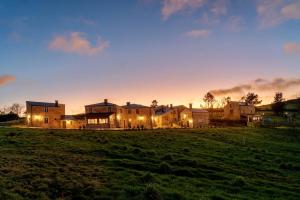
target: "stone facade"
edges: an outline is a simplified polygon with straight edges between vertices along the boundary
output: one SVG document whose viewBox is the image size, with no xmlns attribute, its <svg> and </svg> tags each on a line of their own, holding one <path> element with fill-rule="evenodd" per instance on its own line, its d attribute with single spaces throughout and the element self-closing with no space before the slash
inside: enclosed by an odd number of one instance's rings
<svg viewBox="0 0 300 200">
<path fill-rule="evenodd" d="M 224 107 L 224 119 L 229 120 L 247 120 L 249 115 L 255 115 L 255 109 L 254 105 L 249 105 L 243 102 L 239 102 L 231 101 Z"/>
<path fill-rule="evenodd" d="M 196 109 L 189 107 L 191 108 L 183 110 L 180 114 L 180 118 L 181 126 L 185 128 L 199 128 L 207 126 L 209 123 L 209 112 L 206 110 L 200 109 Z"/>
<path fill-rule="evenodd" d="M 153 122 L 152 117 L 154 110 L 150 107 L 149 107 L 137 104 L 132 104 L 128 101 L 127 104 L 118 108 L 117 115 L 117 120 L 120 127 L 120 128 L 129 129 L 131 128 L 136 129 L 149 129 L 153 128 Z"/>
<path fill-rule="evenodd" d="M 59 104 L 57 100 L 55 103 L 36 102 L 28 101 L 26 103 L 26 107 L 27 125 L 30 127 L 52 128 L 62 128 L 61 125 L 61 119 L 65 114 L 65 105 L 63 104 Z"/>
</svg>

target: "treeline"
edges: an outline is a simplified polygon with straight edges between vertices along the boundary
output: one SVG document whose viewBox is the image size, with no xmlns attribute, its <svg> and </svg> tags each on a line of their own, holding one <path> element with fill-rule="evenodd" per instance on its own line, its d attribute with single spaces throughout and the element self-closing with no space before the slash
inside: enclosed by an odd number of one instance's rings
<svg viewBox="0 0 300 200">
<path fill-rule="evenodd" d="M 10 106 L 6 106 L 0 109 L 0 122 L 4 122 L 16 120 L 20 119 L 20 117 L 23 111 L 24 108 L 25 107 L 17 103 L 15 103 Z"/>
</svg>

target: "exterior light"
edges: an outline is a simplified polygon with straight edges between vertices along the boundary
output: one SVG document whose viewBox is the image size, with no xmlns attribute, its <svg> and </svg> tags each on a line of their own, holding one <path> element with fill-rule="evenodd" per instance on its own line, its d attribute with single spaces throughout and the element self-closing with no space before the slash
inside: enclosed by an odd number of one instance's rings
<svg viewBox="0 0 300 200">
<path fill-rule="evenodd" d="M 118 121 L 119 119 L 120 121 L 121 117 L 118 113 L 117 118 Z"/>
<path fill-rule="evenodd" d="M 183 114 L 183 118 L 186 119 L 187 115 L 185 114 Z"/>
<path fill-rule="evenodd" d="M 65 122 L 69 125 L 71 122 L 72 121 L 68 120 Z"/>
<path fill-rule="evenodd" d="M 133 120 L 130 118 L 127 120 L 130 122 Z"/>
<path fill-rule="evenodd" d="M 36 120 L 41 120 L 43 118 L 39 115 L 35 115 L 34 118 Z"/>
<path fill-rule="evenodd" d="M 144 120 L 144 116 L 138 116 L 138 120 L 143 121 Z"/>
<path fill-rule="evenodd" d="M 193 120 L 191 119 L 189 119 L 189 123 L 193 123 Z"/>
</svg>

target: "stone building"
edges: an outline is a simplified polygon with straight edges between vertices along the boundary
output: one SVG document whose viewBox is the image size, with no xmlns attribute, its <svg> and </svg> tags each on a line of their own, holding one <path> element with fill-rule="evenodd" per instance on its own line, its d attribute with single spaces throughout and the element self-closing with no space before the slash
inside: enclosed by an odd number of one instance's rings
<svg viewBox="0 0 300 200">
<path fill-rule="evenodd" d="M 120 126 L 117 120 L 117 114 L 118 108 L 117 104 L 109 103 L 107 99 L 104 99 L 104 101 L 100 103 L 88 105 L 85 106 L 85 108 L 86 128 L 91 129 L 97 129 L 116 128 L 120 128 Z"/>
<path fill-rule="evenodd" d="M 65 129 L 85 129 L 86 127 L 86 123 L 85 114 L 79 114 L 77 115 L 64 115 L 61 120 L 61 127 Z"/>
<path fill-rule="evenodd" d="M 126 105 L 122 106 L 117 109 L 117 120 L 120 127 L 120 128 L 129 129 L 133 128 L 134 129 L 151 129 L 153 126 L 152 116 L 153 114 L 153 109 L 150 107 L 142 105 L 136 104 L 132 104 L 129 102 L 127 102 Z"/>
<path fill-rule="evenodd" d="M 30 127 L 52 128 L 61 128 L 61 119 L 65 114 L 65 105 L 63 104 L 59 104 L 57 100 L 55 103 L 38 102 L 28 101 L 26 103 L 26 109 L 27 125 Z"/>
<path fill-rule="evenodd" d="M 184 110 L 180 113 L 180 121 L 181 127 L 188 128 L 199 128 L 207 126 L 209 123 L 209 113 L 207 110 L 192 108 L 192 104 L 190 104 L 189 108 L 188 108 Z"/>
<path fill-rule="evenodd" d="M 160 106 L 156 108 L 155 109 L 154 115 L 153 119 L 154 119 L 153 127 L 156 128 L 180 128 L 180 114 L 186 107 L 181 105 L 179 106 L 173 106 L 171 103 L 170 106 Z"/>
<path fill-rule="evenodd" d="M 247 121 L 249 117 L 255 115 L 255 106 L 253 105 L 246 104 L 245 102 L 241 102 L 231 101 L 224 107 L 224 119 L 227 120 L 243 120 Z"/>
</svg>

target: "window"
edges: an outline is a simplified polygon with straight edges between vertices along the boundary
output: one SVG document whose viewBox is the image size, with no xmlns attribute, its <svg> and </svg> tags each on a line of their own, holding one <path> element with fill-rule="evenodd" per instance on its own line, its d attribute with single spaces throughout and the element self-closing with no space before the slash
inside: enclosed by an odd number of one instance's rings
<svg viewBox="0 0 300 200">
<path fill-rule="evenodd" d="M 104 124 L 108 123 L 108 119 L 106 118 L 104 119 L 99 119 L 99 124 Z"/>
<path fill-rule="evenodd" d="M 88 119 L 88 124 L 97 124 L 97 119 Z"/>
<path fill-rule="evenodd" d="M 49 118 L 47 117 L 44 118 L 44 123 L 47 124 L 49 123 Z"/>
<path fill-rule="evenodd" d="M 44 112 L 48 112 L 48 107 L 44 107 Z"/>
<path fill-rule="evenodd" d="M 140 114 L 139 109 L 136 109 L 136 114 Z"/>
<path fill-rule="evenodd" d="M 128 114 L 131 114 L 131 109 L 128 109 Z"/>
<path fill-rule="evenodd" d="M 111 112 L 112 110 L 112 108 L 110 107 L 108 107 L 108 112 Z"/>
</svg>

